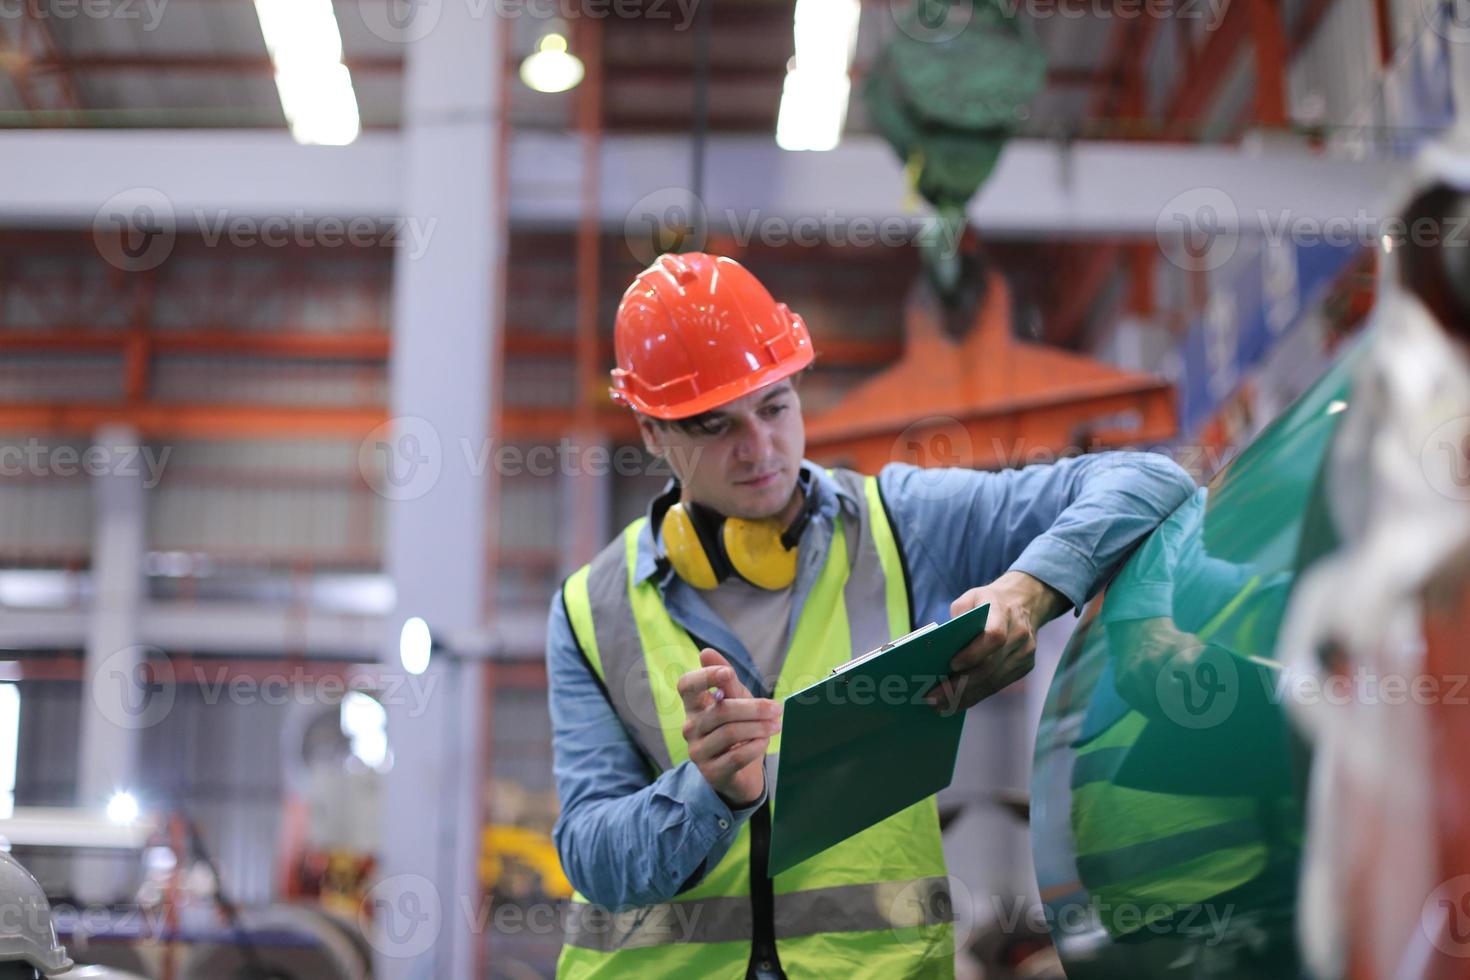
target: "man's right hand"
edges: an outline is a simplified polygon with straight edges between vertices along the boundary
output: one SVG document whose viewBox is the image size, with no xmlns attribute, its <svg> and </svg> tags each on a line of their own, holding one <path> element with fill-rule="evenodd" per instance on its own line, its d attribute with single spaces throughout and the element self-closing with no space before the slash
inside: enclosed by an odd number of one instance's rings
<svg viewBox="0 0 1470 980">
<path fill-rule="evenodd" d="M 686 719 L 682 731 L 691 758 L 706 780 L 733 810 L 754 804 L 764 790 L 764 761 L 770 737 L 780 730 L 782 705 L 772 700 L 754 698 L 722 655 L 709 647 L 700 651 L 701 668 L 682 675 L 676 685 L 684 704 Z M 717 689 L 721 695 L 718 699 L 710 689 Z"/>
</svg>

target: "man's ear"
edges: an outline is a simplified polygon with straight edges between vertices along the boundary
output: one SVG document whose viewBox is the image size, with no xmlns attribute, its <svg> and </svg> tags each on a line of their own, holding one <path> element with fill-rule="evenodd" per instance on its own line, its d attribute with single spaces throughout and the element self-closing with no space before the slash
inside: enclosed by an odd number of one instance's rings
<svg viewBox="0 0 1470 980">
<path fill-rule="evenodd" d="M 663 453 L 662 433 L 654 421 L 650 417 L 639 414 L 637 418 L 639 430 L 646 450 L 649 454 L 658 457 L 662 457 Z"/>
</svg>

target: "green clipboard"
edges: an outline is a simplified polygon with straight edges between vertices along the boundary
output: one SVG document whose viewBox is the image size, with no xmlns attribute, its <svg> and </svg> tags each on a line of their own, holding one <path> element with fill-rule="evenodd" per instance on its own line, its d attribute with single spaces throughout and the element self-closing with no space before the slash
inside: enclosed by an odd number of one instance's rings
<svg viewBox="0 0 1470 980">
<path fill-rule="evenodd" d="M 984 630 L 989 608 L 988 602 L 942 624 L 931 624 L 845 663 L 829 676 L 784 698 L 781 744 L 774 789 L 774 812 L 767 873 L 773 877 L 939 791 L 951 783 L 966 712 L 941 713 L 923 700 L 923 695 L 950 674 L 949 661 Z"/>
</svg>

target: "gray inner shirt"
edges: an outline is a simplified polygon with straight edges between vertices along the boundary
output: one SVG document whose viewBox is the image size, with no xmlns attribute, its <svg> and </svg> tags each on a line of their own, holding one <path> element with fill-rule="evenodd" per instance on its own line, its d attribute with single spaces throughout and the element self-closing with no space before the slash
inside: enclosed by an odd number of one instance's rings
<svg viewBox="0 0 1470 980">
<path fill-rule="evenodd" d="M 732 574 L 714 589 L 701 593 L 711 608 L 744 644 L 769 692 L 774 689 L 787 645 L 794 599 L 794 585 L 778 590 L 769 590 L 753 585 Z"/>
</svg>

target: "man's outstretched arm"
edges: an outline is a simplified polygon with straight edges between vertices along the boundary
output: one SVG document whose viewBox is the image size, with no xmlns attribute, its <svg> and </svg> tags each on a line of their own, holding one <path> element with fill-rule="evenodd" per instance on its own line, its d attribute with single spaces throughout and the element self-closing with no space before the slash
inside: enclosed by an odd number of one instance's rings
<svg viewBox="0 0 1470 980">
<path fill-rule="evenodd" d="M 956 675 L 949 686 L 935 693 L 936 703 L 952 708 L 969 706 L 1026 674 L 1034 661 L 1036 629 L 1071 605 L 1080 608 L 1117 569 L 1132 547 L 1191 495 L 1196 485 L 1182 469 L 1162 455 L 1118 451 L 1063 460 L 1055 464 L 991 472 L 962 469 L 927 470 L 892 463 L 880 474 L 880 486 L 905 547 L 919 620 L 933 616 L 942 596 L 951 616 L 990 601 L 991 612 L 985 633 L 957 656 L 951 665 Z"/>
</svg>

